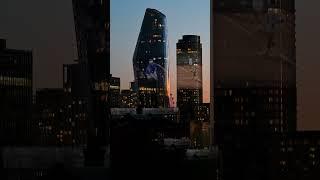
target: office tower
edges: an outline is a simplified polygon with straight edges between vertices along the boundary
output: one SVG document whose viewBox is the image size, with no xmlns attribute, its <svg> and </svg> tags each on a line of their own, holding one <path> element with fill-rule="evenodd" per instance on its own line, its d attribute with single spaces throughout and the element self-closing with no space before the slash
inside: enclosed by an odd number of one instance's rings
<svg viewBox="0 0 320 180">
<path fill-rule="evenodd" d="M 88 125 L 88 143 L 87 148 L 85 151 L 86 161 L 86 165 L 91 166 L 103 166 L 106 152 L 109 147 L 109 126 L 110 120 L 108 102 L 109 104 L 109 95 L 110 57 L 110 0 L 93 0 L 89 1 L 85 0 L 73 0 L 74 17 L 76 33 L 78 56 L 82 77 L 83 96 L 88 97 L 88 112 L 89 116 Z"/>
<path fill-rule="evenodd" d="M 0 138 L 1 144 L 29 144 L 31 139 L 32 130 L 31 117 L 32 95 L 32 77 L 33 57 L 31 51 L 20 50 L 10 49 L 6 48 L 6 40 L 0 39 L 0 111 L 1 116 L 0 133 Z"/>
<path fill-rule="evenodd" d="M 192 35 L 184 35 L 183 38 L 178 41 L 176 50 L 177 56 L 177 107 L 179 107 L 181 116 L 181 123 L 185 127 L 186 136 L 189 136 L 190 122 L 200 120 L 197 116 L 200 109 L 199 108 L 203 101 L 202 92 L 202 45 L 200 41 L 200 36 Z"/>
<path fill-rule="evenodd" d="M 224 171 L 225 179 L 233 179 L 232 173 L 239 179 L 265 179 L 269 177 L 263 172 L 267 171 L 266 164 L 268 145 L 268 139 L 272 133 L 296 131 L 296 69 L 295 36 L 295 5 L 293 0 L 280 0 L 276 1 L 252 0 L 235 1 L 229 0 L 212 0 L 211 40 L 212 52 L 211 76 L 212 82 L 211 87 L 213 91 L 212 95 L 214 106 L 214 140 L 223 152 Z"/>
<path fill-rule="evenodd" d="M 167 83 L 168 64 L 167 41 L 167 31 L 166 16 L 157 10 L 148 8 L 145 13 L 145 14 L 140 32 L 136 46 L 133 57 L 133 65 L 135 81 L 135 89 L 139 95 L 140 106 L 148 108 L 166 107 L 168 106 Z"/>
<path fill-rule="evenodd" d="M 110 82 L 110 108 L 119 108 L 120 106 L 120 78 L 116 77 L 111 77 Z"/>
</svg>

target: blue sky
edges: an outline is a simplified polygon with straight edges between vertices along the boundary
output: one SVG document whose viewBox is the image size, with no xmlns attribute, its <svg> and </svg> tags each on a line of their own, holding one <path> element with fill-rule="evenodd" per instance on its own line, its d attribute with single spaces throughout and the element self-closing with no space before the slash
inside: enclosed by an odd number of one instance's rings
<svg viewBox="0 0 320 180">
<path fill-rule="evenodd" d="M 121 88 L 124 89 L 129 87 L 129 82 L 133 80 L 132 58 L 136 43 L 143 19 L 146 8 L 153 8 L 158 10 L 165 14 L 167 18 L 168 28 L 169 52 L 169 63 L 171 83 L 171 92 L 175 95 L 176 83 L 175 71 L 176 69 L 176 42 L 183 37 L 181 35 L 190 34 L 200 35 L 203 46 L 203 64 L 204 91 L 205 101 L 209 101 L 209 62 L 210 56 L 209 52 L 210 42 L 210 0 L 111 0 L 111 73 L 115 76 L 121 78 Z"/>
</svg>

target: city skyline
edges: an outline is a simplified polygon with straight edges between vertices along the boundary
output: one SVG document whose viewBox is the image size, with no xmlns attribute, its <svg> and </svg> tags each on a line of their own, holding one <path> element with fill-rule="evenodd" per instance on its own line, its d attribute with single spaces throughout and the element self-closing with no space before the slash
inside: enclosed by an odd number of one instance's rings
<svg viewBox="0 0 320 180">
<path fill-rule="evenodd" d="M 123 0 L 61 0 L 51 1 L 31 0 L 27 2 L 18 0 L 3 0 L 0 4 L 0 66 L 0 179 L 58 179 L 63 177 L 69 179 L 125 179 L 128 174 L 131 179 L 169 178 L 177 179 L 244 180 L 283 180 L 320 179 L 320 125 L 318 109 L 320 105 L 318 70 L 320 66 L 318 46 L 320 27 L 316 20 L 320 19 L 320 13 L 315 14 L 320 4 L 305 4 L 295 0 Z"/>
<path fill-rule="evenodd" d="M 0 2 L 0 21 L 3 25 L 0 31 L 0 37 L 7 40 L 7 47 L 17 49 L 26 49 L 33 50 L 34 58 L 34 88 L 49 88 L 62 87 L 62 64 L 72 63 L 77 56 L 76 54 L 75 34 L 73 26 L 72 7 L 71 1 L 59 0 L 49 2 L 38 0 L 23 1 L 15 0 L 4 0 Z M 319 114 L 317 107 L 320 105 L 320 96 L 317 95 L 320 88 L 318 84 L 317 76 L 320 65 L 320 61 L 316 61 L 320 56 L 317 52 L 317 44 L 320 40 L 320 36 L 316 36 L 320 30 L 320 26 L 315 23 L 320 17 L 317 9 L 320 5 L 320 1 L 311 0 L 307 2 L 296 1 L 297 17 L 297 59 L 298 109 L 298 128 L 302 130 L 316 130 L 320 129 L 320 124 L 317 118 Z M 134 12 L 139 14 L 141 23 L 145 7 L 150 7 L 164 9 L 156 5 L 156 1 L 147 1 L 148 5 L 140 8 L 142 12 Z M 131 5 L 124 7 L 126 13 L 132 13 L 127 9 L 141 5 L 141 1 L 125 1 Z M 121 9 L 121 1 L 111 1 L 111 15 L 115 16 L 113 10 L 116 2 Z M 118 70 L 123 64 L 114 66 L 115 62 L 111 59 L 111 71 Z M 133 31 L 129 34 L 133 36 L 133 42 L 137 41 L 137 32 Z M 136 19 L 131 23 L 136 24 L 136 30 L 138 31 L 140 25 Z M 162 2 L 178 4 L 183 1 L 160 1 Z M 128 62 L 132 60 L 133 50 L 127 56 L 129 57 Z M 111 16 L 111 32 L 114 21 Z M 175 54 L 175 52 L 170 51 L 170 54 Z M 111 44 L 114 38 L 111 36 Z M 201 5 L 203 2 L 196 1 Z M 180 14 L 170 13 L 178 16 Z M 209 4 L 209 0 L 204 2 Z M 195 5 L 194 9 L 199 9 Z M 175 45 L 170 45 L 171 49 Z M 128 68 L 132 68 L 127 63 Z M 203 78 L 208 78 L 205 74 Z M 177 43 L 173 40 L 172 44 Z M 208 8 L 205 5 L 201 7 Z M 113 54 L 111 48 L 111 55 Z M 119 11 L 118 15 L 121 16 Z M 132 74 L 129 74 L 127 78 Z"/>
<path fill-rule="evenodd" d="M 203 46 L 203 67 L 204 102 L 209 102 L 209 74 L 210 56 L 209 51 L 210 23 L 210 1 L 208 0 L 195 1 L 189 0 L 181 2 L 181 0 L 173 2 L 169 0 L 162 1 L 148 0 L 141 0 L 137 1 L 130 6 L 123 7 L 123 4 L 132 2 L 128 0 L 122 1 L 112 1 L 111 6 L 111 72 L 113 75 L 121 78 L 121 89 L 129 89 L 129 82 L 133 81 L 133 73 L 132 69 L 128 64 L 132 62 L 132 58 L 134 53 L 135 43 L 136 43 L 142 22 L 144 13 L 147 8 L 151 8 L 156 9 L 163 13 L 167 18 L 168 50 L 169 59 L 168 59 L 170 83 L 170 91 L 176 99 L 176 67 L 176 44 L 183 35 L 197 35 L 201 37 Z M 189 17 L 198 20 L 191 22 Z M 195 11 L 195 9 L 201 9 L 204 11 Z M 123 48 L 123 44 L 128 45 Z"/>
</svg>

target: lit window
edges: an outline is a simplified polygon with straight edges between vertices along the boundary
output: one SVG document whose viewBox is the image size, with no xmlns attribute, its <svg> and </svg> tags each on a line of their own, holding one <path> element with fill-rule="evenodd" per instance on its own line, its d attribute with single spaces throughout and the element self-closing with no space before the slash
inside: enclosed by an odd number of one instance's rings
<svg viewBox="0 0 320 180">
<path fill-rule="evenodd" d="M 284 165 L 282 166 L 286 165 L 286 161 L 280 161 L 280 165 Z"/>
</svg>

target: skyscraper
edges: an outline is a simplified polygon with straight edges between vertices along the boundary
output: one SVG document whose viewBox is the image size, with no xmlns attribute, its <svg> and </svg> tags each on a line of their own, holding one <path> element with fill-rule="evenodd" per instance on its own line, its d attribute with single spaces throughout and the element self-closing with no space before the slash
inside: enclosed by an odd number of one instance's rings
<svg viewBox="0 0 320 180">
<path fill-rule="evenodd" d="M 135 79 L 135 83 L 136 91 L 139 92 L 139 100 L 142 107 L 168 107 L 167 84 L 168 63 L 167 44 L 167 35 L 166 16 L 157 10 L 148 8 L 146 11 L 136 46 L 133 57 L 133 66 Z"/>
<path fill-rule="evenodd" d="M 266 178 L 264 172 L 266 168 L 264 163 L 267 158 L 268 147 L 267 142 L 272 133 L 295 131 L 296 127 L 296 64 L 295 41 L 295 7 L 294 0 L 280 0 L 276 1 L 254 0 L 233 1 L 229 0 L 212 0 L 212 37 L 211 41 L 212 49 L 211 79 L 212 83 L 211 87 L 213 91 L 211 98 L 214 98 L 214 139 L 223 152 L 224 169 L 225 179 L 233 179 L 232 174 L 237 174 L 237 178 L 244 179 L 253 178 L 257 179 Z"/>
<path fill-rule="evenodd" d="M 4 145 L 13 144 L 15 145 L 20 144 L 29 144 L 32 139 L 31 136 L 32 131 L 31 116 L 32 97 L 32 93 L 33 81 L 32 82 L 33 56 L 31 51 L 11 49 L 6 48 L 6 40 L 0 39 L 0 111 L 1 116 L 0 133 L 0 144 Z"/>
<path fill-rule="evenodd" d="M 77 43 L 78 56 L 81 72 L 79 75 L 82 81 L 83 94 L 80 96 L 88 97 L 88 144 L 85 152 L 86 160 L 86 164 L 89 166 L 99 166 L 103 165 L 106 150 L 109 146 L 109 126 L 110 120 L 108 103 L 110 71 L 110 0 L 73 0 L 74 15 Z"/>
<path fill-rule="evenodd" d="M 179 107 L 181 116 L 181 123 L 184 125 L 188 136 L 189 133 L 189 126 L 191 121 L 201 120 L 196 117 L 196 113 L 200 110 L 199 108 L 203 101 L 202 92 L 202 45 L 200 41 L 200 36 L 192 35 L 184 35 L 183 38 L 178 41 L 176 50 L 177 56 L 177 106 Z"/>
</svg>

